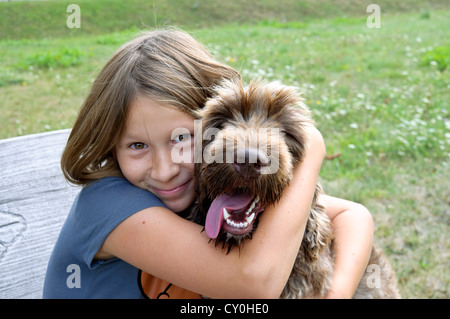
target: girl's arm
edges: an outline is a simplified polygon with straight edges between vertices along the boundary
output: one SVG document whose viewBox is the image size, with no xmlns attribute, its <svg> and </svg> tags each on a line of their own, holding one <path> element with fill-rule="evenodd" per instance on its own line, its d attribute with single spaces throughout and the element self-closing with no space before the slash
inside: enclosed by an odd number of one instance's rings
<svg viewBox="0 0 450 319">
<path fill-rule="evenodd" d="M 327 214 L 330 218 L 332 222 L 332 226 L 335 237 L 335 244 L 336 256 L 335 271 L 331 289 L 326 298 L 351 298 L 355 292 L 368 263 L 372 249 L 373 231 L 373 220 L 369 211 L 363 206 L 359 204 L 341 199 L 325 195 L 323 198 L 327 206 Z"/>
<path fill-rule="evenodd" d="M 205 233 L 201 233 L 202 227 L 184 219 L 166 209 L 158 207 L 148 208 L 133 215 L 124 221 L 111 232 L 96 256 L 106 258 L 115 256 L 157 277 L 189 290 L 214 298 L 278 298 L 282 291 L 291 272 L 303 235 L 316 183 L 325 152 L 323 139 L 318 129 L 312 128 L 308 131 L 310 143 L 304 161 L 294 170 L 294 179 L 285 190 L 279 203 L 274 207 L 268 207 L 261 216 L 258 229 L 253 235 L 252 240 L 247 240 L 242 250 L 234 249 L 227 255 L 220 248 L 209 242 Z"/>
</svg>

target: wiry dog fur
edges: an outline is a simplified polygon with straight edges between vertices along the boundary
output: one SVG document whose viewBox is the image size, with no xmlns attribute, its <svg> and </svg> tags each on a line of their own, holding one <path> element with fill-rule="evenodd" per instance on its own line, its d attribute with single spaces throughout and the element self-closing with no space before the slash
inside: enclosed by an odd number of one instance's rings
<svg viewBox="0 0 450 319">
<path fill-rule="evenodd" d="M 294 166 L 302 162 L 307 142 L 305 128 L 314 125 L 310 112 L 295 89 L 276 82 L 267 84 L 259 81 L 253 82 L 245 89 L 240 81 L 226 81 L 217 87 L 215 96 L 209 100 L 200 115 L 204 132 L 211 128 L 215 128 L 219 130 L 214 139 L 203 139 L 203 150 L 210 154 L 216 155 L 220 152 L 227 153 L 238 154 L 244 148 L 247 156 L 243 162 L 237 163 L 235 154 L 233 163 L 225 162 L 225 155 L 222 164 L 215 161 L 208 163 L 204 161 L 195 165 L 197 180 L 198 201 L 195 203 L 189 218 L 204 226 L 209 207 L 214 199 L 222 194 L 239 194 L 254 197 L 252 206 L 256 215 L 266 207 L 278 201 L 284 188 L 290 183 Z M 331 285 L 334 269 L 334 259 L 333 236 L 330 221 L 320 200 L 321 187 L 318 181 L 302 243 L 289 279 L 280 298 L 315 298 L 325 296 Z M 377 249 L 373 248 L 367 271 L 363 277 L 353 298 L 399 298 L 394 274 L 386 258 Z M 242 238 L 251 237 L 257 226 L 257 217 L 249 226 L 248 232 L 236 234 L 234 230 L 244 232 L 245 218 L 249 215 L 243 215 L 243 211 L 229 213 L 238 221 L 230 223 L 227 232 L 225 219 L 215 242 L 230 250 L 236 245 L 243 246 Z M 262 174 L 261 169 L 277 161 L 278 169 L 272 174 Z M 252 162 L 247 158 L 252 145 L 258 145 L 258 151 L 251 150 L 257 158 Z M 245 210 L 252 211 L 247 206 Z M 269 128 L 279 129 L 274 131 Z"/>
</svg>

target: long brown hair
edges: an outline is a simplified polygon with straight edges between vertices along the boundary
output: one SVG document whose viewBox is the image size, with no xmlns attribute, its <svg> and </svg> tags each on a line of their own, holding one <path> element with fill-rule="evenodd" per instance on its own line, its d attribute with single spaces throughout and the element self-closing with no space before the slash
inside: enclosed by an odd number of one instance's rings
<svg viewBox="0 0 450 319">
<path fill-rule="evenodd" d="M 93 180 L 109 176 L 122 176 L 119 166 L 113 155 L 113 150 L 123 131 L 128 109 L 131 101 L 139 95 L 149 96 L 156 100 L 173 106 L 194 117 L 199 109 L 203 107 L 206 101 L 212 94 L 212 88 L 223 79 L 239 77 L 238 73 L 232 68 L 213 59 L 201 44 L 185 32 L 174 29 L 149 31 L 124 44 L 105 65 L 96 78 L 73 127 L 61 159 L 61 165 L 65 178 L 71 183 L 83 185 Z"/>
</svg>

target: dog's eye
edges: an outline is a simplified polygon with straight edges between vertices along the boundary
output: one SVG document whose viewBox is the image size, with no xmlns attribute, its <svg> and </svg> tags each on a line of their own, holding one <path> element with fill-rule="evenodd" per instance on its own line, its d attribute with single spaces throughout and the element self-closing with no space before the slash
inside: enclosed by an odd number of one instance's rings
<svg viewBox="0 0 450 319">
<path fill-rule="evenodd" d="M 179 134 L 181 135 L 177 135 L 173 141 L 176 143 L 185 142 L 189 140 L 190 140 L 191 137 L 190 134 Z"/>
</svg>

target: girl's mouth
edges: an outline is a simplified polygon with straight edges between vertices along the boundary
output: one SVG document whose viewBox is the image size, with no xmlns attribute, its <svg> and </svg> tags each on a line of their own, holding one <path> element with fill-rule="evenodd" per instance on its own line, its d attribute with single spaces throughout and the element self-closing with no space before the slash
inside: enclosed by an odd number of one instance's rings
<svg viewBox="0 0 450 319">
<path fill-rule="evenodd" d="M 154 187 L 150 186 L 150 190 L 159 196 L 167 198 L 167 197 L 171 197 L 175 196 L 179 194 L 185 190 L 192 180 L 193 179 L 189 179 L 188 181 L 174 188 L 170 189 L 161 189 Z"/>
</svg>

